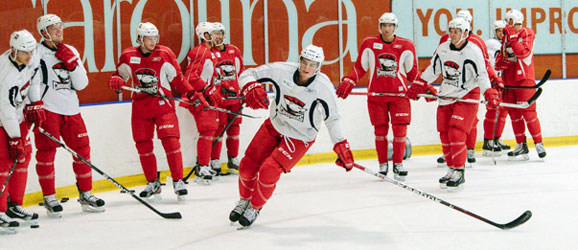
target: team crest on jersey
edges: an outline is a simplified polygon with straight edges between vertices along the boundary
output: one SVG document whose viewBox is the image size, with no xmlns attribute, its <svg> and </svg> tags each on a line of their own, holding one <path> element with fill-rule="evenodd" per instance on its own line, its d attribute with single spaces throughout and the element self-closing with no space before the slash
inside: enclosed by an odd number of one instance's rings
<svg viewBox="0 0 578 250">
<path fill-rule="evenodd" d="M 56 75 L 58 79 L 52 82 L 53 86 L 52 86 L 54 90 L 69 89 L 71 89 L 72 84 L 71 86 L 70 72 L 65 68 L 64 63 L 60 63 L 54 64 L 52 68 Z"/>
<path fill-rule="evenodd" d="M 378 55 L 378 60 L 380 64 L 380 66 L 377 70 L 377 77 L 382 76 L 395 77 L 395 76 L 397 72 L 397 68 L 398 64 L 397 65 L 396 59 L 397 59 L 395 55 L 387 53 L 386 53 Z"/>
<path fill-rule="evenodd" d="M 444 83 L 452 85 L 456 87 L 459 87 L 459 79 L 461 75 L 460 66 L 456 63 L 452 61 L 446 61 L 444 64 L 444 77 L 443 75 L 444 80 L 443 81 Z"/>
<path fill-rule="evenodd" d="M 20 88 L 17 86 L 13 86 L 13 87 L 9 89 L 9 96 L 8 94 L 9 101 L 12 106 L 16 108 L 20 107 L 24 102 L 25 98 L 27 97 L 30 81 L 28 81 L 25 85 Z"/>
<path fill-rule="evenodd" d="M 291 119 L 297 120 L 301 122 L 305 121 L 304 120 L 304 116 L 307 109 L 303 108 L 305 107 L 305 103 L 297 98 L 292 96 L 284 95 L 283 102 L 285 103 L 281 107 L 280 113 Z"/>
<path fill-rule="evenodd" d="M 157 93 L 158 89 L 158 84 L 157 84 L 159 80 L 154 70 L 147 68 L 143 68 L 135 71 L 135 74 L 137 79 L 140 84 L 141 85 L 136 87 L 144 92 L 151 93 Z"/>
<path fill-rule="evenodd" d="M 232 61 L 230 60 L 223 60 L 216 65 L 218 75 L 219 75 L 220 80 L 235 80 L 236 76 L 236 69 Z"/>
</svg>

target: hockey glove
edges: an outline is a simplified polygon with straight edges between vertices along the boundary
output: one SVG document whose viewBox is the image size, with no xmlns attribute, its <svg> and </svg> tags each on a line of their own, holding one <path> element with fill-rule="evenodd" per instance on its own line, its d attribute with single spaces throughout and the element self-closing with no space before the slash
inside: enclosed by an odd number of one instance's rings
<svg viewBox="0 0 578 250">
<path fill-rule="evenodd" d="M 26 140 L 19 137 L 15 138 L 10 138 L 8 142 L 9 144 L 9 154 L 12 161 L 17 161 L 20 163 L 24 162 L 26 153 L 25 148 Z"/>
<path fill-rule="evenodd" d="M 425 85 L 427 85 L 428 84 L 422 81 L 421 81 L 419 82 L 414 82 L 407 91 L 406 94 L 407 97 L 412 100 L 417 100 L 419 99 L 418 94 L 420 94 L 426 92 L 427 89 Z"/>
<path fill-rule="evenodd" d="M 494 82 L 492 87 L 497 90 L 505 89 L 504 88 L 504 84 L 503 79 L 499 76 L 496 75 L 495 82 Z"/>
<path fill-rule="evenodd" d="M 63 43 L 59 43 L 57 46 L 57 52 L 55 53 L 55 57 L 62 61 L 65 67 L 68 71 L 73 71 L 78 65 L 78 59 L 79 59 L 70 48 Z"/>
<path fill-rule="evenodd" d="M 510 62 L 505 59 L 501 56 L 498 55 L 496 58 L 495 65 L 495 69 L 498 70 L 506 70 L 509 66 Z"/>
<path fill-rule="evenodd" d="M 242 95 L 246 97 L 245 101 L 248 107 L 252 109 L 267 109 L 269 105 L 269 100 L 267 94 L 259 82 L 248 82 L 242 89 Z"/>
<path fill-rule="evenodd" d="M 214 85 L 212 85 L 205 89 L 204 94 L 204 95 L 208 97 L 211 102 L 214 106 L 218 106 L 221 104 L 222 100 L 222 95 L 221 95 L 219 90 L 217 89 L 219 88 Z"/>
<path fill-rule="evenodd" d="M 46 118 L 46 116 L 45 112 L 43 108 L 43 102 L 44 101 L 40 100 L 27 105 L 26 106 L 24 110 L 25 119 L 29 122 L 34 123 L 38 126 L 40 126 Z"/>
<path fill-rule="evenodd" d="M 118 92 L 121 90 L 123 85 L 124 85 L 124 81 L 121 77 L 117 75 L 113 75 L 109 80 L 108 84 L 109 88 L 110 88 Z"/>
<path fill-rule="evenodd" d="M 509 42 L 517 41 L 519 37 L 519 35 L 518 33 L 512 25 L 507 25 L 503 30 L 505 37 L 506 41 Z"/>
<path fill-rule="evenodd" d="M 492 88 L 489 88 L 485 91 L 484 96 L 485 100 L 486 98 L 487 103 L 487 105 L 486 103 L 488 109 L 494 109 L 498 108 L 499 104 L 499 100 L 498 91 Z"/>
<path fill-rule="evenodd" d="M 206 100 L 202 93 L 198 92 L 193 90 L 186 93 L 185 95 L 190 101 L 190 102 L 194 103 L 193 109 L 195 109 L 195 111 L 201 111 L 210 106 L 208 102 Z"/>
<path fill-rule="evenodd" d="M 430 84 L 425 85 L 426 91 L 425 93 L 437 96 L 438 94 L 438 93 L 434 86 Z M 438 100 L 435 98 L 425 98 L 426 102 L 433 102 Z"/>
<path fill-rule="evenodd" d="M 351 92 L 353 88 L 356 84 L 352 79 L 346 76 L 345 75 L 342 79 L 342 80 L 336 91 L 337 96 L 343 99 L 346 99 Z"/>
<path fill-rule="evenodd" d="M 352 153 L 350 149 L 350 146 L 346 139 L 338 143 L 336 143 L 333 149 L 336 153 L 338 155 L 338 159 L 336 161 L 336 165 L 337 165 L 346 169 L 346 171 L 350 171 L 353 168 L 354 160 Z"/>
</svg>

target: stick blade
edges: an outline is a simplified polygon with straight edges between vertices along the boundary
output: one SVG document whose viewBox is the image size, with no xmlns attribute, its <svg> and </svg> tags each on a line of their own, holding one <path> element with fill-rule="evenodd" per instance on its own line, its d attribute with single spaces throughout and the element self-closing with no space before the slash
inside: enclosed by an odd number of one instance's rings
<svg viewBox="0 0 578 250">
<path fill-rule="evenodd" d="M 514 220 L 506 224 L 501 225 L 500 229 L 507 230 L 513 228 L 525 223 L 527 221 L 532 217 L 532 212 L 528 210 L 524 212 L 524 213 Z"/>
<path fill-rule="evenodd" d="M 175 212 L 173 213 L 162 213 L 161 216 L 166 219 L 182 219 L 182 216 L 180 212 Z"/>
<path fill-rule="evenodd" d="M 528 105 L 528 106 L 533 104 L 538 98 L 541 94 L 543 90 L 540 88 L 538 88 L 535 94 L 527 101 Z"/>
</svg>

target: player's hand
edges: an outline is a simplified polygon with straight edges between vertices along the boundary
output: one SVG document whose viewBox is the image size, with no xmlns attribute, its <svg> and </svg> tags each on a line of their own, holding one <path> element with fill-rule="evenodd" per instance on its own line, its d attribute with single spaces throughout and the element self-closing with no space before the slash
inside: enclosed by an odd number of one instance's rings
<svg viewBox="0 0 578 250">
<path fill-rule="evenodd" d="M 193 90 L 186 93 L 185 92 L 185 96 L 190 100 L 190 102 L 194 103 L 192 107 L 195 111 L 201 111 L 210 106 L 208 102 L 206 100 L 204 96 L 201 92 L 198 92 Z"/>
<path fill-rule="evenodd" d="M 214 85 L 210 85 L 204 92 L 204 95 L 208 97 L 211 102 L 214 106 L 218 106 L 221 104 L 222 100 L 222 96 L 220 93 L 219 88 Z"/>
<path fill-rule="evenodd" d="M 505 88 L 503 80 L 500 76 L 496 75 L 495 81 L 493 85 L 493 88 L 497 90 L 500 90 Z"/>
<path fill-rule="evenodd" d="M 124 81 L 121 77 L 117 75 L 113 75 L 109 80 L 108 84 L 109 88 L 110 88 L 118 92 L 121 90 L 123 85 L 124 85 Z"/>
<path fill-rule="evenodd" d="M 43 108 L 43 102 L 44 101 L 40 100 L 27 105 L 24 109 L 24 111 L 25 119 L 29 122 L 34 123 L 38 126 L 37 127 L 41 125 L 46 118 L 46 116 L 45 112 Z"/>
<path fill-rule="evenodd" d="M 269 105 L 269 100 L 267 94 L 259 82 L 251 82 L 242 87 L 242 95 L 246 97 L 245 101 L 248 107 L 252 109 L 267 109 Z"/>
<path fill-rule="evenodd" d="M 488 88 L 485 92 L 484 94 L 484 98 L 485 98 L 487 102 L 486 106 L 487 104 L 488 109 L 497 109 L 499 105 L 500 101 L 499 98 L 498 91 L 492 88 Z"/>
<path fill-rule="evenodd" d="M 425 86 L 427 83 L 417 80 L 420 82 L 414 82 L 407 91 L 406 94 L 407 97 L 412 100 L 418 100 L 419 98 L 418 94 L 424 93 L 427 89 Z"/>
<path fill-rule="evenodd" d="M 26 155 L 25 148 L 26 141 L 20 137 L 16 137 L 18 138 L 10 138 L 8 142 L 9 146 L 9 155 L 11 160 L 14 161 L 18 161 L 19 163 L 23 163 Z"/>
<path fill-rule="evenodd" d="M 71 71 L 75 69 L 78 64 L 78 58 L 70 48 L 63 43 L 58 43 L 57 48 L 57 50 L 55 54 L 55 57 L 62 61 L 65 67 L 68 71 Z"/>
<path fill-rule="evenodd" d="M 438 93 L 434 86 L 430 84 L 427 84 L 425 87 L 426 90 L 425 93 L 428 94 L 437 96 L 438 94 Z M 435 98 L 425 98 L 426 102 L 433 102 L 438 100 Z"/>
<path fill-rule="evenodd" d="M 350 149 L 350 146 L 346 139 L 338 143 L 336 143 L 333 149 L 336 153 L 338 156 L 338 158 L 335 164 L 346 169 L 346 171 L 350 171 L 353 168 L 354 160 L 352 153 Z"/>
<path fill-rule="evenodd" d="M 346 76 L 345 75 L 342 79 L 342 80 L 336 91 L 337 96 L 341 98 L 346 99 L 351 92 L 353 88 L 356 84 L 352 79 Z"/>
<path fill-rule="evenodd" d="M 518 33 L 512 25 L 507 25 L 503 30 L 505 38 L 506 41 L 509 42 L 517 41 L 519 37 L 519 35 Z"/>
<path fill-rule="evenodd" d="M 496 58 L 495 67 L 496 70 L 506 70 L 509 66 L 510 62 L 505 59 L 501 56 L 497 56 Z"/>
</svg>

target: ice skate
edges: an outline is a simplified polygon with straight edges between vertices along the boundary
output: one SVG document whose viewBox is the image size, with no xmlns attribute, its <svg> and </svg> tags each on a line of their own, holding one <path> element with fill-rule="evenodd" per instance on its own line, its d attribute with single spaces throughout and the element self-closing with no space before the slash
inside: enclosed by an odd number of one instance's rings
<svg viewBox="0 0 578 250">
<path fill-rule="evenodd" d="M 51 195 L 45 196 L 43 198 L 44 203 L 43 204 L 44 208 L 47 210 L 47 214 L 49 217 L 56 218 L 61 218 L 62 214 L 60 213 L 64 210 L 60 203 L 56 198 L 55 194 Z"/>
<path fill-rule="evenodd" d="M 541 143 L 536 143 L 535 146 L 536 150 L 538 154 L 539 158 L 543 158 L 546 157 L 546 153 L 545 148 L 543 144 L 543 142 L 539 142 Z"/>
<path fill-rule="evenodd" d="M 7 206 L 6 216 L 7 216 L 13 219 L 20 219 L 26 221 L 37 220 L 38 218 L 38 214 L 30 211 L 26 210 L 15 202 L 8 202 Z"/>
<path fill-rule="evenodd" d="M 445 156 L 443 155 L 438 158 L 437 159 L 437 167 L 439 168 L 446 167 L 447 164 L 446 163 Z"/>
<path fill-rule="evenodd" d="M 380 163 L 379 168 L 379 173 L 383 175 L 387 176 L 388 170 L 388 163 L 386 162 L 384 163 Z"/>
<path fill-rule="evenodd" d="M 402 163 L 394 163 L 393 166 L 394 179 L 398 181 L 405 181 L 405 177 L 406 177 L 408 173 L 406 169 L 404 167 Z"/>
<path fill-rule="evenodd" d="M 508 145 L 504 144 L 500 138 L 496 138 L 495 141 L 497 141 L 497 145 L 499 145 L 500 146 L 502 150 L 509 150 L 511 147 Z"/>
<path fill-rule="evenodd" d="M 194 179 L 198 184 L 209 185 L 212 183 L 213 179 L 213 175 L 212 175 L 209 167 L 207 166 L 203 166 L 197 165 L 199 166 L 196 166 L 195 174 L 196 178 Z"/>
<path fill-rule="evenodd" d="M 228 164 L 227 162 L 228 172 L 230 174 L 238 174 L 239 170 L 239 159 L 238 161 L 237 157 L 228 157 Z"/>
<path fill-rule="evenodd" d="M 105 201 L 99 198 L 92 194 L 91 195 L 91 191 L 79 191 L 79 197 L 78 201 L 81 205 L 83 211 L 86 212 L 103 212 L 105 211 L 104 204 L 105 206 Z"/>
<path fill-rule="evenodd" d="M 210 163 L 211 171 L 212 169 L 211 174 L 213 176 L 217 176 L 221 174 L 221 165 L 219 160 L 211 160 Z"/>
<path fill-rule="evenodd" d="M 450 179 L 452 176 L 455 169 L 450 167 L 448 167 L 448 170 L 445 176 L 441 177 L 439 180 L 440 188 L 442 189 L 446 189 L 447 187 L 447 183 Z"/>
<path fill-rule="evenodd" d="M 465 173 L 464 168 L 459 168 L 461 169 L 455 169 L 451 177 L 447 182 L 446 184 L 448 192 L 458 192 L 462 190 L 463 189 L 463 185 L 465 182 Z"/>
<path fill-rule="evenodd" d="M 244 227 L 242 228 L 247 228 L 253 224 L 257 217 L 260 211 L 260 209 L 255 209 L 251 206 L 249 205 L 239 220 L 239 223 Z"/>
<path fill-rule="evenodd" d="M 516 148 L 512 151 L 508 152 L 508 160 L 518 160 L 522 161 L 529 160 L 529 156 L 528 155 L 529 151 L 527 145 L 528 144 L 524 141 L 525 142 L 519 143 L 517 144 Z"/>
<path fill-rule="evenodd" d="M 154 201 L 158 201 L 162 199 L 162 198 L 160 194 L 162 190 L 161 189 L 161 185 L 159 180 L 158 178 L 153 181 L 148 183 L 144 190 L 139 194 L 140 197 L 145 198 L 149 198 L 149 200 Z"/>
<path fill-rule="evenodd" d="M 474 149 L 467 149 L 467 162 L 466 167 L 471 168 L 475 162 L 476 162 Z"/>
<path fill-rule="evenodd" d="M 500 156 L 501 154 L 502 149 L 496 142 L 496 140 L 484 139 L 483 148 L 482 146 L 483 151 L 482 155 L 485 156 Z"/>
<path fill-rule="evenodd" d="M 185 197 L 188 193 L 188 191 L 186 188 L 185 184 L 182 179 L 175 182 L 173 179 L 173 185 L 174 191 L 177 196 L 177 200 L 180 202 L 185 201 Z"/>
<path fill-rule="evenodd" d="M 231 224 L 233 224 L 239 220 L 244 212 L 247 208 L 249 205 L 250 201 L 248 200 L 246 200 L 240 199 L 237 203 L 233 210 L 231 211 L 229 215 L 229 219 L 231 222 Z"/>
<path fill-rule="evenodd" d="M 19 227 L 19 223 L 8 216 L 5 213 L 1 212 L 0 213 L 0 228 L 4 230 L 1 230 L 7 234 L 13 234 L 17 232 L 15 228 Z"/>
</svg>

